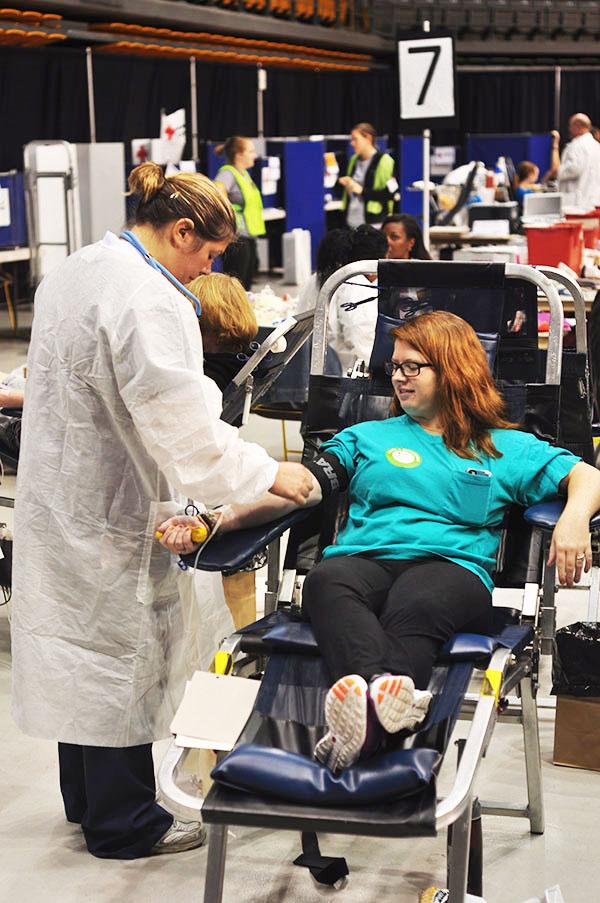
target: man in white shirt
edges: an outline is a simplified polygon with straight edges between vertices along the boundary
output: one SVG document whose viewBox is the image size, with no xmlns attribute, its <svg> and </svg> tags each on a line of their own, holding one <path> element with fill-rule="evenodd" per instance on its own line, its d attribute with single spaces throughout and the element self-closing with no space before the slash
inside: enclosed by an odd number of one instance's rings
<svg viewBox="0 0 600 903">
<path fill-rule="evenodd" d="M 563 151 L 562 157 L 559 156 L 559 144 L 560 136 L 558 132 L 553 132 L 553 141 L 551 165 L 551 174 L 557 174 L 559 189 L 562 193 L 565 208 L 576 207 L 583 211 L 588 211 L 600 204 L 600 145 L 591 134 L 592 122 L 586 114 L 576 113 L 569 119 L 569 132 L 572 139 Z"/>
</svg>

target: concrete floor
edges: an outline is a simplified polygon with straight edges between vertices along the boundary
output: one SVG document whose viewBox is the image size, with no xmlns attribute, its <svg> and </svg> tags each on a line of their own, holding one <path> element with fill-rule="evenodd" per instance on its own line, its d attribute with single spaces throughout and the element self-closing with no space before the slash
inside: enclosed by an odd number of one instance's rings
<svg viewBox="0 0 600 903">
<path fill-rule="evenodd" d="M 79 829 L 64 820 L 58 787 L 55 743 L 25 738 L 14 725 L 9 714 L 10 676 L 10 647 L 7 608 L 1 607 L 0 614 L 0 819 L 2 825 L 0 848 L 1 900 L 32 903 L 158 903 L 173 897 L 180 903 L 199 903 L 202 899 L 206 849 L 132 862 L 97 860 L 86 852 Z M 484 817 L 484 892 L 487 903 L 517 903 L 543 898 L 545 889 L 558 884 L 566 903 L 600 902 L 600 860 L 598 856 L 600 801 L 600 774 L 552 766 L 553 710 L 541 711 L 541 736 L 546 812 L 546 834 L 532 838 L 525 820 Z M 411 842 L 323 836 L 320 843 L 324 854 L 346 855 L 351 874 L 347 887 L 338 893 L 315 886 L 307 871 L 291 866 L 300 849 L 298 834 L 233 828 L 230 834 L 224 897 L 225 903 L 311 903 L 335 896 L 342 903 L 415 903 L 421 890 L 431 885 L 445 886 L 445 837 Z M 498 724 L 488 755 L 481 766 L 477 789 L 482 798 L 521 802 L 526 799 L 521 728 Z M 259 440 L 277 456 L 282 455 L 279 423 L 255 418 L 246 430 L 248 438 Z M 561 624 L 585 617 L 585 593 L 560 592 L 557 606 Z M 0 343 L 0 372 L 24 361 L 26 343 L 6 340 Z M 8 475 L 0 488 L 0 496 L 14 494 L 14 477 Z M 441 790 L 448 786 L 452 762 L 448 762 L 441 779 Z M 544 696 L 549 687 L 548 662 L 544 663 Z M 11 521 L 11 510 L 1 509 L 0 520 Z M 161 757 L 167 744 L 156 744 L 156 759 Z M 291 423 L 290 444 L 298 449 Z M 466 734 L 466 725 L 459 724 L 457 736 Z"/>
</svg>

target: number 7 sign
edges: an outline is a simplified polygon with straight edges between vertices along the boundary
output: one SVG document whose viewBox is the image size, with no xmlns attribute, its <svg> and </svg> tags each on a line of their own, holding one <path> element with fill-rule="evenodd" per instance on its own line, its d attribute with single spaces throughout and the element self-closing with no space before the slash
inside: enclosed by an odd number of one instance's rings
<svg viewBox="0 0 600 903">
<path fill-rule="evenodd" d="M 441 119 L 450 119 L 455 116 L 454 79 L 454 58 L 453 41 L 451 37 L 425 35 L 420 38 L 400 40 L 398 44 L 400 84 L 400 120 L 423 120 L 424 124 Z"/>
</svg>

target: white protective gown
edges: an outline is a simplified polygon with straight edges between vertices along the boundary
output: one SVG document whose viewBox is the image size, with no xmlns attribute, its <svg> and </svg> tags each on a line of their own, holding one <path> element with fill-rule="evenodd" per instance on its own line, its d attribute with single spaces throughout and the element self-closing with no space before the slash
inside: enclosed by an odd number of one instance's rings
<svg viewBox="0 0 600 903">
<path fill-rule="evenodd" d="M 182 607 L 177 595 L 177 562 L 153 537 L 157 525 L 168 516 L 183 511 L 188 497 L 208 505 L 255 500 L 273 484 L 278 466 L 260 447 L 240 440 L 237 430 L 219 420 L 222 396 L 214 383 L 204 375 L 201 336 L 192 304 L 127 243 L 109 232 L 102 241 L 78 251 L 44 279 L 36 294 L 17 486 L 15 517 L 12 635 L 14 719 L 27 734 L 74 744 L 121 747 L 143 744 L 168 736 L 170 721 L 182 695 L 187 653 Z"/>
<path fill-rule="evenodd" d="M 350 281 L 341 285 L 334 294 L 329 307 L 328 342 L 338 355 L 344 374 L 358 360 L 364 360 L 368 367 L 373 346 L 377 321 L 378 309 L 377 298 L 378 290 L 376 282 L 372 282 L 364 275 L 352 276 Z M 356 302 L 366 301 L 350 312 L 342 309 L 341 304 L 351 302 Z"/>
<path fill-rule="evenodd" d="M 573 138 L 565 148 L 562 154 L 558 175 L 559 190 L 563 193 L 563 204 L 565 208 L 574 207 L 584 212 L 592 211 L 596 205 L 600 203 L 600 145 L 588 131 L 582 135 Z"/>
</svg>

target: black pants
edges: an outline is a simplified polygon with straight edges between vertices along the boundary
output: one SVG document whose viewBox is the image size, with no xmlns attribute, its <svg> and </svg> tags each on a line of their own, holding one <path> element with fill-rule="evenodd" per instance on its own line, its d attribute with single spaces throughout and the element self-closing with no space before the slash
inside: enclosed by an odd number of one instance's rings
<svg viewBox="0 0 600 903">
<path fill-rule="evenodd" d="M 151 744 L 125 748 L 107 748 L 59 743 L 60 784 L 67 820 L 81 824 L 89 852 L 100 858 L 135 859 L 149 855 L 152 847 L 170 828 L 174 818 L 155 802 L 155 782 Z"/>
<path fill-rule="evenodd" d="M 303 612 L 311 623 L 319 648 L 334 681 L 345 674 L 356 673 L 367 679 L 384 672 L 411 676 L 417 688 L 426 690 L 440 647 L 456 632 L 490 633 L 492 616 L 491 595 L 477 576 L 461 566 L 440 559 L 386 560 L 357 556 L 342 556 L 323 560 L 308 574 L 303 586 Z"/>
<path fill-rule="evenodd" d="M 246 236 L 239 236 L 227 249 L 223 256 L 223 271 L 227 274 L 238 278 L 246 290 L 250 290 L 257 270 L 257 262 L 256 239 Z"/>
</svg>

